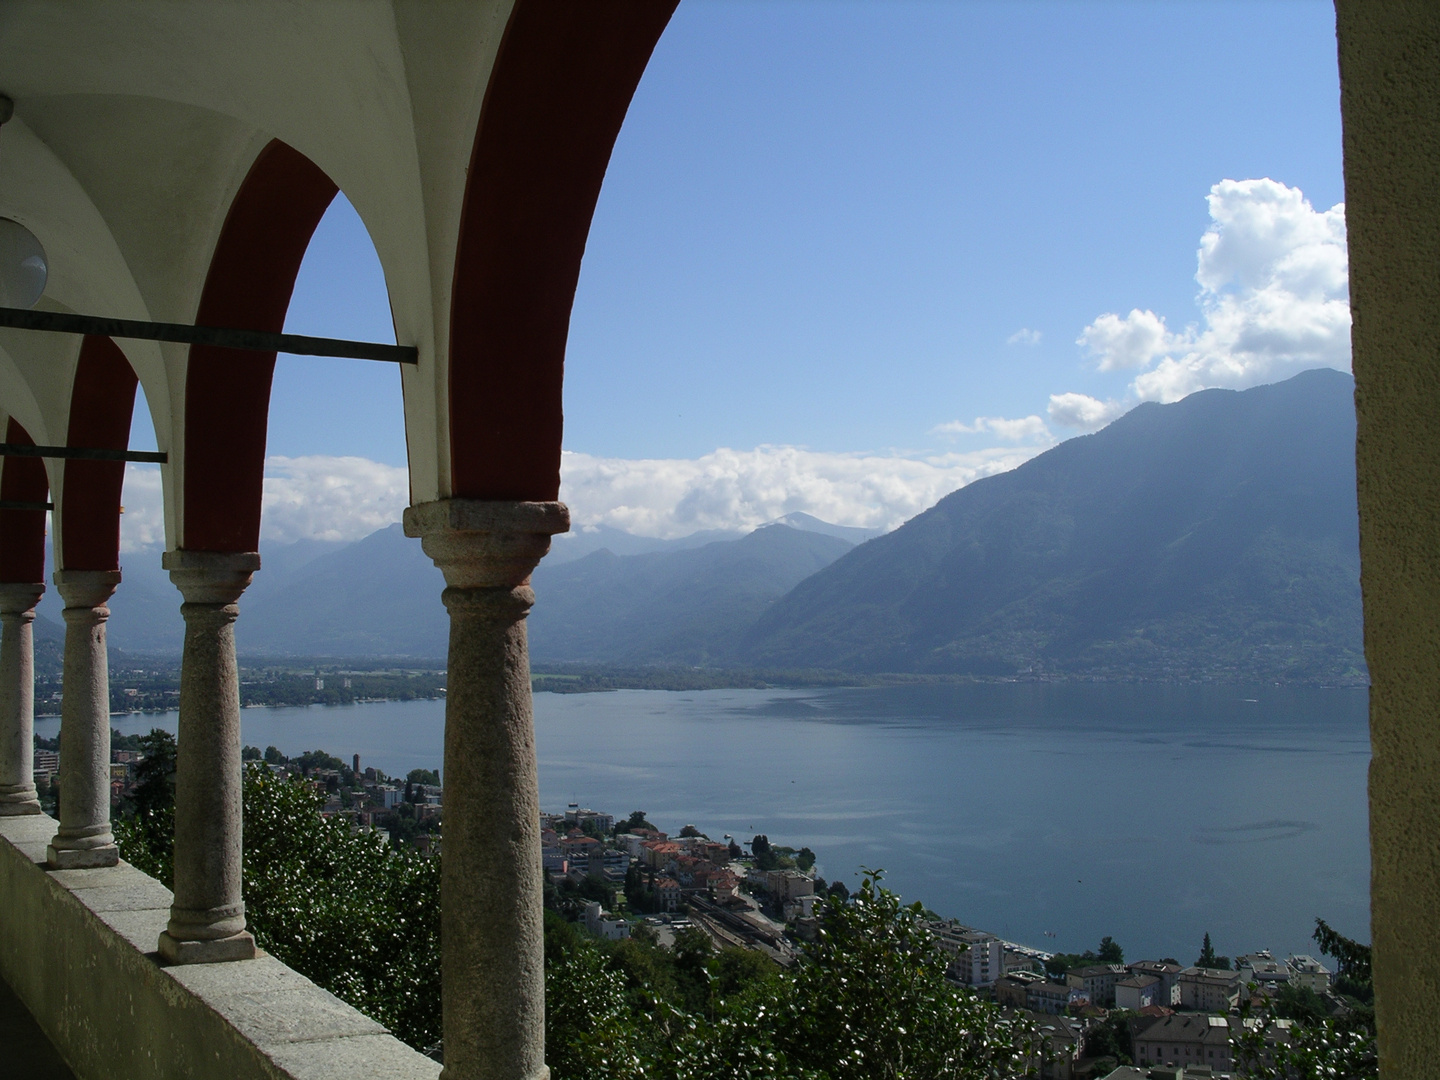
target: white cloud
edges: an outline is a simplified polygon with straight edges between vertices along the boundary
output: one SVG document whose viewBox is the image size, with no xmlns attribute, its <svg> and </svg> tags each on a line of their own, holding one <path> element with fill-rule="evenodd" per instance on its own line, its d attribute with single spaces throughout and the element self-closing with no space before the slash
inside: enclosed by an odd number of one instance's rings
<svg viewBox="0 0 1440 1080">
<path fill-rule="evenodd" d="M 1034 346 L 1040 343 L 1042 336 L 1041 331 L 1028 328 L 1021 328 L 1005 340 L 1008 345 L 1017 345 Z"/>
<path fill-rule="evenodd" d="M 875 528 L 892 528 L 930 506 L 950 492 L 974 480 L 1011 469 L 1040 451 L 1032 447 L 992 448 L 971 452 L 922 457 L 853 453 L 822 453 L 789 446 L 762 446 L 750 451 L 720 449 L 696 459 L 613 459 L 566 451 L 562 460 L 562 495 L 578 524 L 605 524 L 641 535 L 674 538 L 702 529 L 749 529 L 790 512 L 803 511 L 836 524 Z"/>
<path fill-rule="evenodd" d="M 934 433 L 950 436 L 991 433 L 1008 442 L 1031 442 L 1050 443 L 1053 438 L 1044 420 L 1036 414 L 1020 418 L 1010 419 L 999 417 L 977 417 L 972 425 L 956 420 L 939 425 L 933 429 Z"/>
<path fill-rule="evenodd" d="M 1113 400 L 1103 401 L 1087 395 L 1074 392 L 1050 395 L 1048 413 L 1051 421 L 1059 426 L 1078 429 L 1087 432 L 1097 431 L 1126 411 L 1125 403 Z"/>
<path fill-rule="evenodd" d="M 316 456 L 267 458 L 262 509 L 262 539 L 284 543 L 306 538 L 341 541 L 354 541 L 399 520 L 409 498 L 407 468 L 386 465 L 359 457 Z"/>
<path fill-rule="evenodd" d="M 1096 361 L 1100 371 L 1122 370 L 1146 367 L 1170 348 L 1171 337 L 1167 332 L 1164 319 L 1149 310 L 1134 309 L 1124 318 L 1112 313 L 1103 314 L 1086 327 L 1077 341 Z"/>
<path fill-rule="evenodd" d="M 162 485 L 159 465 L 126 464 L 122 495 L 121 538 L 120 551 L 126 553 L 161 548 L 165 542 Z"/>
<path fill-rule="evenodd" d="M 1208 197 L 1212 225 L 1201 239 L 1196 277 L 1204 324 L 1173 335 L 1154 312 L 1134 310 L 1126 317 L 1104 314 L 1084 329 L 1079 340 L 1103 370 L 1141 368 L 1130 389 L 1138 400 L 1174 401 L 1204 387 L 1242 388 L 1287 377 L 1303 369 L 1325 366 L 1349 371 L 1350 359 L 1347 249 L 1343 203 L 1317 212 L 1299 190 L 1268 179 L 1219 182 Z"/>
<path fill-rule="evenodd" d="M 562 497 L 570 506 L 576 526 L 605 524 L 641 535 L 675 538 L 703 529 L 745 530 L 799 510 L 834 523 L 872 528 L 894 527 L 970 481 L 1012 469 L 1045 447 L 993 447 L 970 452 L 927 455 L 822 453 L 789 446 L 763 446 L 747 451 L 720 449 L 695 459 L 617 459 L 566 451 L 562 459 Z M 408 499 L 407 470 L 355 457 L 271 457 L 267 460 L 263 499 L 262 538 L 282 544 L 300 539 L 355 540 L 399 520 Z M 155 467 L 131 466 L 127 472 L 121 550 L 129 552 L 159 548 L 164 542 L 160 472 Z"/>
<path fill-rule="evenodd" d="M 356 457 L 317 456 L 295 457 L 274 456 L 267 458 L 263 492 L 261 536 L 264 540 L 286 543 L 305 538 L 346 541 L 356 540 L 399 520 L 408 499 L 408 470 Z M 121 519 L 121 552 L 128 553 L 163 547 L 165 541 L 161 476 L 159 467 L 130 464 L 127 468 L 122 502 L 126 510 Z"/>
</svg>

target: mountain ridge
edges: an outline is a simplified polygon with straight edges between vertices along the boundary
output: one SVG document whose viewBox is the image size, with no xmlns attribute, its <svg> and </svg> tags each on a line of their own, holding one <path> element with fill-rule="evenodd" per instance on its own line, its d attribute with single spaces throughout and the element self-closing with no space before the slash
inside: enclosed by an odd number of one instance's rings
<svg viewBox="0 0 1440 1080">
<path fill-rule="evenodd" d="M 1171 405 L 1141 404 L 1100 432 L 1066 441 L 1010 472 L 975 481 L 891 533 L 859 547 L 801 584 L 764 614 L 729 659 L 758 666 L 807 667 L 822 661 L 845 670 L 945 673 L 983 676 L 1052 675 L 1165 678 L 1175 673 L 1363 681 L 1358 582 L 1358 523 L 1355 510 L 1352 381 L 1343 373 L 1320 369 L 1249 391 L 1206 390 Z"/>
</svg>

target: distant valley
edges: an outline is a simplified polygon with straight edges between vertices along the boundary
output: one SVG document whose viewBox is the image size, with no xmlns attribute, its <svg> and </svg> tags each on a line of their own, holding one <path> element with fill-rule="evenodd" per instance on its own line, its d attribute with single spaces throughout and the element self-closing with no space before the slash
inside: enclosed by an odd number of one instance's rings
<svg viewBox="0 0 1440 1080">
<path fill-rule="evenodd" d="M 715 533 L 665 541 L 594 527 L 560 539 L 534 576 L 538 602 L 529 620 L 533 663 L 836 671 L 992 678 L 1250 678 L 1349 684 L 1363 682 L 1355 495 L 1353 388 L 1349 376 L 1326 369 L 1244 392 L 1205 391 L 1172 405 L 1142 405 L 1097 434 L 1067 441 L 1010 472 L 972 483 L 884 537 L 795 514 L 747 534 Z M 395 658 L 443 664 L 447 632 L 439 572 L 396 524 L 352 544 L 305 543 L 262 549 L 263 569 L 242 601 L 236 641 L 243 656 Z M 112 603 L 111 646 L 134 654 L 177 654 L 183 638 L 178 595 L 151 552 L 124 558 L 125 581 Z M 52 589 L 42 603 L 37 636 L 52 649 L 59 635 L 59 605 Z"/>
</svg>

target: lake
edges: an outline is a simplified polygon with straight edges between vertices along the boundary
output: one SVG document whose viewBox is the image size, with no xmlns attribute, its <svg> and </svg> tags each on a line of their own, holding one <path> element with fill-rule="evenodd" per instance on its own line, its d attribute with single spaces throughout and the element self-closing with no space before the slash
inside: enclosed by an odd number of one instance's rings
<svg viewBox="0 0 1440 1080">
<path fill-rule="evenodd" d="M 1232 955 L 1262 948 L 1315 953 L 1309 938 L 1317 914 L 1345 933 L 1368 941 L 1367 698 L 1365 690 L 1243 686 L 997 684 L 804 690 L 643 691 L 535 696 L 542 806 L 556 811 L 573 801 L 622 816 L 637 808 L 671 833 L 690 822 L 712 836 L 768 834 L 772 842 L 813 848 L 823 875 L 853 883 L 859 866 L 884 868 L 888 884 L 911 900 L 1005 937 L 1055 951 L 1081 951 L 1111 934 L 1133 959 L 1169 956 L 1191 964 L 1207 931 L 1219 952 Z M 318 747 L 394 774 L 441 764 L 443 701 L 243 711 L 243 740 L 291 754 Z M 114 726 L 125 733 L 176 727 L 173 714 L 114 717 Z M 37 721 L 37 732 L 53 736 L 58 720 Z"/>
</svg>

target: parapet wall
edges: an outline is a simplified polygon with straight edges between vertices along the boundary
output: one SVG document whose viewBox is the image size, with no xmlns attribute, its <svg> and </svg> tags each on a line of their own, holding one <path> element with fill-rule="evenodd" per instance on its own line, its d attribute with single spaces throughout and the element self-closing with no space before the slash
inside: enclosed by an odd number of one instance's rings
<svg viewBox="0 0 1440 1080">
<path fill-rule="evenodd" d="M 126 863 L 105 869 L 46 871 L 45 848 L 57 825 L 49 816 L 0 817 L 0 977 L 10 985 L 81 1080 L 156 1080 L 177 1077 L 205 1080 L 334 1080 L 359 1076 L 404 1080 L 436 1080 L 441 1066 L 398 1041 L 380 1026 L 272 957 L 221 964 L 161 967 L 154 949 L 168 918 L 171 891 Z"/>
</svg>

